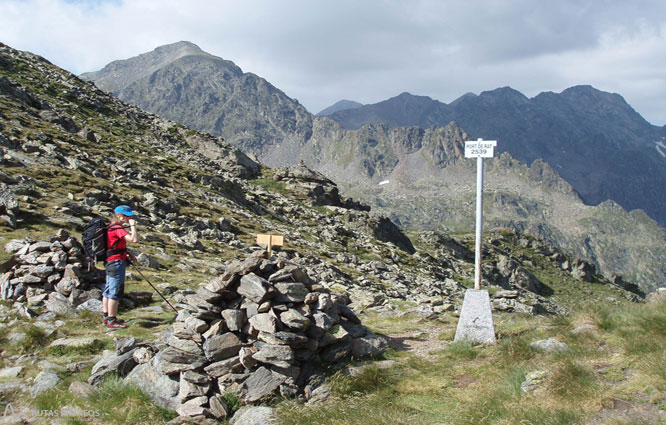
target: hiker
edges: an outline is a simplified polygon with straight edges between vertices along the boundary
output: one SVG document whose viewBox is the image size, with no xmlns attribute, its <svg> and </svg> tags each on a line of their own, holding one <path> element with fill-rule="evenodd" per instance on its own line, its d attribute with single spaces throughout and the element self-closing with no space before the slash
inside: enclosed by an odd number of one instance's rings
<svg viewBox="0 0 666 425">
<path fill-rule="evenodd" d="M 108 256 L 105 263 L 106 277 L 106 281 L 102 299 L 104 323 L 109 329 L 122 329 L 127 328 L 123 320 L 117 318 L 118 307 L 120 298 L 124 291 L 124 286 L 127 262 L 127 242 L 137 243 L 139 239 L 137 234 L 135 216 L 130 207 L 126 205 L 121 205 L 115 208 L 113 217 L 107 233 L 107 240 Z M 125 228 L 125 224 L 129 225 L 130 233 Z"/>
</svg>

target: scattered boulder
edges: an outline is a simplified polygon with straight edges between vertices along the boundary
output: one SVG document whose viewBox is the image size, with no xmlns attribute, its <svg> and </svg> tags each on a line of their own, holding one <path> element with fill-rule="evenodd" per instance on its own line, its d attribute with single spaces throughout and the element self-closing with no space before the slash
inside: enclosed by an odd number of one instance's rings
<svg viewBox="0 0 666 425">
<path fill-rule="evenodd" d="M 277 425 L 278 423 L 275 417 L 273 408 L 262 406 L 244 406 L 235 413 L 230 422 L 231 425 Z"/>
<path fill-rule="evenodd" d="M 69 391 L 73 394 L 79 397 L 84 398 L 88 396 L 96 390 L 95 387 L 85 382 L 79 381 L 73 381 L 69 387 Z"/>
<path fill-rule="evenodd" d="M 559 341 L 555 338 L 548 338 L 548 339 L 536 341 L 531 343 L 530 346 L 531 347 L 538 350 L 549 353 L 566 351 L 570 348 L 564 343 Z"/>
<path fill-rule="evenodd" d="M 106 375 L 112 373 L 123 377 L 129 374 L 132 369 L 136 366 L 136 362 L 133 357 L 133 350 L 132 350 L 123 354 L 109 353 L 93 366 L 88 383 L 94 386 L 98 386 L 102 384 Z"/>
<path fill-rule="evenodd" d="M 24 368 L 21 366 L 17 366 L 15 367 L 9 367 L 1 369 L 0 370 L 0 378 L 16 378 L 22 372 Z"/>
<path fill-rule="evenodd" d="M 37 375 L 35 379 L 34 384 L 30 389 L 30 393 L 32 397 L 36 397 L 36 396 L 53 388 L 59 384 L 62 380 L 57 373 L 51 370 L 46 370 L 41 372 Z"/>
<path fill-rule="evenodd" d="M 70 348 L 77 348 L 88 347 L 100 343 L 101 341 L 93 337 L 80 337 L 76 338 L 60 338 L 53 341 L 49 346 L 49 348 L 61 347 Z"/>
<path fill-rule="evenodd" d="M 545 380 L 550 373 L 546 371 L 533 371 L 526 374 L 524 380 L 521 385 L 521 392 L 525 393 L 534 391 L 539 388 L 542 387 L 545 382 Z"/>
</svg>

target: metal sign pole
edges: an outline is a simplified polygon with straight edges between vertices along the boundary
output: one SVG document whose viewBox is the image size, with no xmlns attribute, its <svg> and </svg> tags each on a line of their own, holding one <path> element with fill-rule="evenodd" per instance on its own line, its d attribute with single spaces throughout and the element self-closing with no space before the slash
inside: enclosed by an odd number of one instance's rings
<svg viewBox="0 0 666 425">
<path fill-rule="evenodd" d="M 481 274 L 483 219 L 483 158 L 492 158 L 497 141 L 486 141 L 479 139 L 475 141 L 465 141 L 465 158 L 477 158 L 476 220 L 475 275 L 474 289 L 470 289 L 466 291 L 456 332 L 454 342 L 467 341 L 474 343 L 492 344 L 496 343 L 489 294 L 487 290 L 481 290 Z"/>
<path fill-rule="evenodd" d="M 476 203 L 476 232 L 475 255 L 475 280 L 474 289 L 479 290 L 481 286 L 481 271 L 482 249 L 483 219 L 483 158 L 479 156 L 477 159 L 477 180 Z"/>
</svg>

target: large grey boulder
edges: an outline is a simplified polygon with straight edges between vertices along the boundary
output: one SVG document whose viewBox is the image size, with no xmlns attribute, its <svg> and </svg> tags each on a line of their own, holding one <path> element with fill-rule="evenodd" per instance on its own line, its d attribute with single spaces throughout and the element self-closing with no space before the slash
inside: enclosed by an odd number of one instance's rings
<svg viewBox="0 0 666 425">
<path fill-rule="evenodd" d="M 565 343 L 561 342 L 555 338 L 548 338 L 548 339 L 536 341 L 531 343 L 530 347 L 538 350 L 550 353 L 555 352 L 560 352 L 567 351 L 569 348 Z"/>
<path fill-rule="evenodd" d="M 252 358 L 262 363 L 276 366 L 285 369 L 290 367 L 295 360 L 295 353 L 289 346 L 281 345 L 262 344 L 258 352 L 253 355 Z"/>
<path fill-rule="evenodd" d="M 54 347 L 77 348 L 88 347 L 97 344 L 101 343 L 101 341 L 94 337 L 76 337 L 72 338 L 60 338 L 53 341 L 49 346 L 50 348 Z"/>
<path fill-rule="evenodd" d="M 303 283 L 297 282 L 278 282 L 273 285 L 277 291 L 276 302 L 289 302 L 300 303 L 304 302 L 306 295 L 310 292 L 307 288 Z"/>
<path fill-rule="evenodd" d="M 0 378 L 16 378 L 23 371 L 24 367 L 22 366 L 17 366 L 15 367 L 9 367 L 1 369 L 0 370 Z"/>
<path fill-rule="evenodd" d="M 136 362 L 133 357 L 134 349 L 121 355 L 118 355 L 114 353 L 104 357 L 97 363 L 93 367 L 88 383 L 94 386 L 99 386 L 103 383 L 105 376 L 111 373 L 116 374 L 122 377 L 126 376 L 136 366 Z"/>
<path fill-rule="evenodd" d="M 194 370 L 204 366 L 207 362 L 206 358 L 202 355 L 190 354 L 176 349 L 172 347 L 168 347 L 154 356 L 152 365 L 157 368 L 160 373 L 167 375 L 179 374 L 180 372 L 188 370 Z"/>
<path fill-rule="evenodd" d="M 212 363 L 211 363 L 204 368 L 204 370 L 210 377 L 215 378 L 225 375 L 229 373 L 235 373 L 240 372 L 243 368 L 241 363 L 241 359 L 238 355 L 227 359 Z"/>
<path fill-rule="evenodd" d="M 141 388 L 157 405 L 164 408 L 175 409 L 179 406 L 179 401 L 177 396 L 179 391 L 179 381 L 175 378 L 169 376 L 158 372 L 159 368 L 154 364 L 149 363 L 145 363 L 137 366 L 129 373 L 125 379 Z"/>
<path fill-rule="evenodd" d="M 179 389 L 178 398 L 182 401 L 186 401 L 190 399 L 207 395 L 211 389 L 211 382 L 208 376 L 192 371 L 183 371 L 180 376 Z"/>
<path fill-rule="evenodd" d="M 230 422 L 231 425 L 279 425 L 275 417 L 273 408 L 262 406 L 244 406 L 235 413 Z"/>
<path fill-rule="evenodd" d="M 290 328 L 298 331 L 302 331 L 306 329 L 310 326 L 311 322 L 308 318 L 295 309 L 292 308 L 280 314 L 280 321 L 285 325 Z"/>
<path fill-rule="evenodd" d="M 518 267 L 518 268 L 514 270 L 509 280 L 510 284 L 520 287 L 537 294 L 542 294 L 546 287 L 535 275 L 528 270 L 522 267 Z"/>
<path fill-rule="evenodd" d="M 262 313 L 252 316 L 249 320 L 250 325 L 255 329 L 261 332 L 274 333 L 277 331 L 278 322 L 275 316 L 269 313 Z"/>
<path fill-rule="evenodd" d="M 103 311 L 102 301 L 97 299 L 89 299 L 76 307 L 76 311 L 80 311 L 84 310 L 101 315 Z"/>
<path fill-rule="evenodd" d="M 79 381 L 75 381 L 70 384 L 68 389 L 70 393 L 71 393 L 79 397 L 83 398 L 87 397 L 95 391 L 97 391 L 95 387 L 85 382 Z"/>
<path fill-rule="evenodd" d="M 385 352 L 389 347 L 388 341 L 383 337 L 373 333 L 370 333 L 363 337 L 352 339 L 352 349 L 351 353 L 354 358 L 371 357 L 378 356 Z"/>
<path fill-rule="evenodd" d="M 45 302 L 46 310 L 57 314 L 66 315 L 72 314 L 76 313 L 76 311 L 67 298 L 63 295 L 57 292 L 52 292 L 49 297 Z"/>
<path fill-rule="evenodd" d="M 51 370 L 46 370 L 39 373 L 35 379 L 34 385 L 30 389 L 30 393 L 32 397 L 36 397 L 36 396 L 53 388 L 59 384 L 62 380 L 57 373 Z"/>
<path fill-rule="evenodd" d="M 224 319 L 227 326 L 230 331 L 241 331 L 246 322 L 246 315 L 244 311 L 240 309 L 227 309 L 222 311 L 222 316 Z"/>
</svg>

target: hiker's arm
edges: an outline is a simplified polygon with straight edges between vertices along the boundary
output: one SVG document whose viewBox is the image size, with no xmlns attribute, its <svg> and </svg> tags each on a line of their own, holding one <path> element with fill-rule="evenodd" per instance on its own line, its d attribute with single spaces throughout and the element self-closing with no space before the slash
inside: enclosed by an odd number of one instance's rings
<svg viewBox="0 0 666 425">
<path fill-rule="evenodd" d="M 136 221 L 133 219 L 129 219 L 128 222 L 130 226 L 130 233 L 127 235 L 125 237 L 128 242 L 136 243 L 139 241 L 137 232 L 136 227 Z"/>
</svg>

